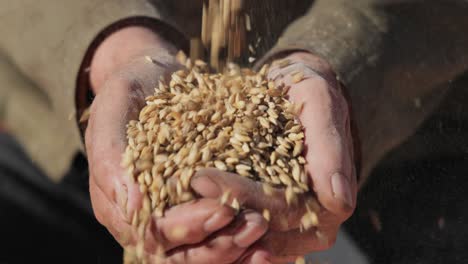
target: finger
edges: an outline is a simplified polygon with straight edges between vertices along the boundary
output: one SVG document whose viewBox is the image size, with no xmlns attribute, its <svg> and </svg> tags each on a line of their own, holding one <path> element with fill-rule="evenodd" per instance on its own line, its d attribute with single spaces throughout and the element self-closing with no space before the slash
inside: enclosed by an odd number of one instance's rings
<svg viewBox="0 0 468 264">
<path fill-rule="evenodd" d="M 270 264 L 271 262 L 271 255 L 268 251 L 257 246 L 253 245 L 242 255 L 236 263 L 245 264 Z"/>
<path fill-rule="evenodd" d="M 213 233 L 227 225 L 232 221 L 235 215 L 235 211 L 230 207 L 221 205 L 218 200 L 205 199 L 201 199 L 196 201 L 176 206 L 167 210 L 164 217 L 153 220 L 147 229 L 145 240 L 145 251 L 154 253 L 158 246 L 162 246 L 164 250 L 169 250 L 181 245 L 190 244 L 194 244 L 200 242 Z M 123 245 L 134 244 L 136 241 L 134 233 L 132 236 L 132 227 L 124 221 L 124 217 L 122 213 L 115 205 L 111 203 L 95 183 L 91 179 L 90 186 L 90 190 L 92 198 L 94 211 L 99 222 L 106 226 L 116 239 Z"/>
<path fill-rule="evenodd" d="M 123 246 L 125 246 L 134 242 L 134 237 L 132 236 L 131 227 L 125 220 L 124 216 L 120 210 L 110 201 L 108 199 L 96 184 L 92 178 L 90 180 L 90 193 L 92 204 L 93 210 L 96 218 L 101 224 L 105 226 L 117 241 Z"/>
<path fill-rule="evenodd" d="M 131 120 L 137 119 L 141 108 L 145 105 L 145 97 L 152 92 L 159 78 L 179 66 L 173 65 L 174 57 L 169 54 L 164 55 L 160 54 L 159 60 L 149 61 L 143 58 L 138 58 L 120 72 L 107 81 L 104 88 L 96 96 L 92 104 L 90 116 L 86 133 L 86 147 L 88 154 L 90 170 L 96 178 L 96 182 L 104 193 L 110 200 L 118 203 L 127 216 L 131 216 L 136 209 L 141 207 L 142 198 L 138 187 L 122 168 L 120 164 L 122 155 L 126 146 L 126 124 Z"/>
<path fill-rule="evenodd" d="M 235 211 L 228 206 L 221 205 L 218 200 L 208 199 L 201 199 L 178 205 L 167 210 L 162 218 L 157 218 L 153 220 L 153 225 L 150 229 L 153 241 L 148 245 L 147 250 L 150 252 L 157 249 L 157 245 L 161 245 L 165 251 L 168 251 L 182 245 L 196 244 L 202 241 L 215 232 L 231 223 L 235 216 Z"/>
<path fill-rule="evenodd" d="M 312 252 L 316 252 L 326 250 L 330 248 L 335 243 L 336 239 L 337 229 L 329 230 L 321 229 L 318 231 L 315 229 L 311 229 L 307 231 L 303 232 L 297 229 L 284 232 L 268 232 L 259 243 L 259 247 L 263 248 L 266 252 L 272 252 L 270 258 L 273 263 L 282 263 L 293 262 L 298 257 L 306 255 Z"/>
<path fill-rule="evenodd" d="M 203 197 L 212 198 L 218 198 L 224 193 L 229 192 L 231 200 L 236 198 L 242 206 L 261 212 L 265 209 L 269 210 L 271 215 L 276 216 L 271 219 L 270 227 L 275 230 L 286 230 L 299 227 L 301 218 L 307 210 L 304 196 L 299 196 L 297 203 L 288 204 L 285 198 L 285 189 L 273 188 L 271 194 L 265 194 L 262 183 L 254 181 L 236 174 L 224 172 L 213 168 L 208 168 L 200 170 L 196 173 L 191 181 L 191 185 L 192 189 Z"/>
<path fill-rule="evenodd" d="M 352 189 L 353 165 L 352 158 L 349 151 L 352 147 L 348 141 L 347 132 L 349 129 L 347 122 L 348 116 L 347 105 L 344 98 L 338 90 L 328 86 L 327 82 L 320 77 L 308 79 L 295 85 L 289 92 L 290 99 L 295 102 L 304 102 L 303 110 L 299 117 L 305 129 L 305 143 L 307 150 L 305 154 L 308 162 L 306 169 L 311 175 L 314 190 L 317 194 L 319 200 L 325 208 L 334 213 L 338 217 L 342 219 L 349 217 L 355 206 L 355 198 L 356 192 Z"/>
<path fill-rule="evenodd" d="M 124 151 L 126 143 L 125 138 L 125 125 L 130 117 L 134 117 L 137 113 L 135 107 L 136 102 L 132 102 L 136 97 L 129 96 L 127 88 L 125 87 L 126 83 L 118 81 L 113 81 L 107 85 L 111 85 L 115 89 L 104 89 L 95 99 L 92 106 L 88 128 L 86 132 L 86 141 L 88 158 L 90 162 L 91 177 L 95 178 L 95 182 L 109 199 L 119 205 L 127 216 L 131 216 L 136 208 L 140 208 L 141 204 L 141 195 L 137 185 L 133 183 L 120 164 L 121 156 Z"/>
<path fill-rule="evenodd" d="M 240 213 L 233 224 L 219 232 L 213 235 L 213 237 L 207 241 L 197 245 L 189 246 L 178 248 L 168 254 L 166 261 L 168 263 L 191 263 L 195 264 L 200 263 L 232 263 L 238 259 L 247 249 L 250 246 L 260 239 L 267 231 L 268 225 L 264 218 L 259 214 L 251 210 L 246 210 Z"/>
</svg>

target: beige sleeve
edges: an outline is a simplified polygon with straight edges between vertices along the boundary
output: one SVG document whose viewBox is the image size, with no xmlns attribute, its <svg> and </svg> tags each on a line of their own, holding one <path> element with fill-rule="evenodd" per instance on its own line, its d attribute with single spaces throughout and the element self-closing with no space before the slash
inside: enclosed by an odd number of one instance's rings
<svg viewBox="0 0 468 264">
<path fill-rule="evenodd" d="M 103 30 L 116 22 L 141 18 L 164 20 L 154 6 L 144 0 L 40 0 L 24 0 L 22 1 L 0 1 L 0 57 L 4 58 L 13 69 L 30 81 L 33 87 L 46 97 L 44 101 L 47 105 L 44 109 L 51 112 L 54 127 L 49 130 L 50 136 L 41 138 L 42 142 L 36 142 L 40 138 L 35 139 L 25 133 L 18 135 L 20 141 L 32 157 L 35 162 L 53 178 L 59 178 L 68 168 L 70 162 L 76 154 L 82 147 L 79 130 L 73 117 L 76 107 L 75 95 L 78 75 L 81 65 L 90 45 Z M 37 145 L 32 152 L 30 145 Z M 50 151 L 38 151 L 38 149 L 50 149 Z M 41 126 L 40 131 L 45 131 Z"/>
<path fill-rule="evenodd" d="M 310 51 L 326 59 L 331 64 L 341 80 L 347 86 L 361 142 L 362 162 L 362 180 L 366 177 L 379 160 L 390 150 L 412 134 L 442 98 L 450 81 L 468 69 L 468 35 L 464 33 L 468 27 L 468 4 L 463 1 L 430 1 L 342 0 L 317 0 L 306 15 L 291 24 L 279 40 L 277 44 L 266 56 L 267 60 L 281 53 L 297 49 Z"/>
</svg>

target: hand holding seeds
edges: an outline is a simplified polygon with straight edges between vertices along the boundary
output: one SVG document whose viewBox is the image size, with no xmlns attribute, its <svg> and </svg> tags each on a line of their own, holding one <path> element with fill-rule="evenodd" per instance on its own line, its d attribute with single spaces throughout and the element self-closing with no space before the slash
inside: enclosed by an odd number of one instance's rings
<svg viewBox="0 0 468 264">
<path fill-rule="evenodd" d="M 135 41 L 141 36 L 141 32 L 134 36 L 127 32 L 117 32 L 101 44 L 95 56 L 96 59 L 119 58 L 118 66 L 95 67 L 102 69 L 112 69 L 97 76 L 92 69 L 92 75 L 97 77 L 93 87 L 96 94 L 92 107 L 86 135 L 86 147 L 90 169 L 90 190 L 93 207 L 96 217 L 113 235 L 121 245 L 134 250 L 142 234 L 145 233 L 145 248 L 138 247 L 136 253 L 145 255 L 154 262 L 161 263 L 160 255 L 167 255 L 164 261 L 171 263 L 218 263 L 222 260 L 229 259 L 236 260 L 253 243 L 265 233 L 267 227 L 266 222 L 259 213 L 246 211 L 236 216 L 235 209 L 222 205 L 215 199 L 204 198 L 167 209 L 163 218 L 148 216 L 145 225 L 140 225 L 140 229 L 135 228 L 138 222 L 143 222 L 143 215 L 136 214 L 142 207 L 147 206 L 137 183 L 133 182 L 121 165 L 121 156 L 127 144 L 125 137 L 126 125 L 130 120 L 138 118 L 139 110 L 145 105 L 145 97 L 153 93 L 161 76 L 169 75 L 180 67 L 171 53 L 176 51 L 157 37 L 146 36 L 143 45 L 137 44 L 121 45 L 127 40 Z M 125 48 L 139 48 L 131 51 L 126 60 L 122 59 Z M 228 225 L 230 226 L 220 231 L 216 231 Z M 104 57 L 100 52 L 107 53 Z"/>
<path fill-rule="evenodd" d="M 310 193 L 300 194 L 295 197 L 295 202 L 287 203 L 287 188 L 274 188 L 266 189 L 262 183 L 234 174 L 212 169 L 199 170 L 192 180 L 192 188 L 204 198 L 216 198 L 228 192 L 231 201 L 236 198 L 242 208 L 250 208 L 260 212 L 265 212 L 265 216 L 270 219 L 269 230 L 266 236 L 257 244 L 258 248 L 268 251 L 271 255 L 272 260 L 282 263 L 293 260 L 297 257 L 312 252 L 326 249 L 333 244 L 339 227 L 351 214 L 354 208 L 357 188 L 353 160 L 353 142 L 351 138 L 347 103 L 339 90 L 336 79 L 325 63 L 305 52 L 289 55 L 285 60 L 273 64 L 268 76 L 279 84 L 284 83 L 291 86 L 289 90 L 289 99 L 293 102 L 305 102 L 299 118 L 305 129 L 305 149 L 304 156 L 307 162 L 306 169 L 310 178 L 309 186 L 314 190 L 320 206 Z M 306 214 L 310 208 L 313 214 Z M 309 224 L 315 228 L 306 229 Z"/>
<path fill-rule="evenodd" d="M 338 82 L 328 63 L 309 53 L 302 52 L 292 54 L 285 59 L 290 64 L 282 69 L 273 68 L 268 76 L 278 82 L 290 83 L 289 98 L 292 102 L 304 102 L 304 106 L 299 118 L 305 129 L 305 140 L 306 150 L 303 155 L 307 161 L 306 168 L 312 180 L 311 185 L 319 201 L 327 210 L 342 220 L 347 219 L 354 209 L 356 200 L 357 188 L 353 140 L 351 133 L 349 107 Z"/>
</svg>

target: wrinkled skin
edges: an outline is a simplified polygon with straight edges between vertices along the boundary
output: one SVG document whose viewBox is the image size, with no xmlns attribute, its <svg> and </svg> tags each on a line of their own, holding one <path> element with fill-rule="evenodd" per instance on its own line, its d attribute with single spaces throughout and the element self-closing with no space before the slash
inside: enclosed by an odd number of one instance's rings
<svg viewBox="0 0 468 264">
<path fill-rule="evenodd" d="M 131 220 L 134 212 L 141 207 L 142 197 L 137 185 L 132 182 L 120 165 L 121 157 L 126 145 L 125 132 L 128 121 L 137 118 L 139 110 L 143 107 L 145 97 L 153 93 L 160 76 L 165 76 L 179 68 L 174 58 L 175 49 L 159 38 L 150 36 L 151 31 L 139 28 L 128 28 L 117 33 L 107 39 L 97 51 L 91 69 L 91 80 L 96 96 L 91 108 L 91 112 L 86 134 L 86 147 L 90 169 L 90 189 L 92 204 L 96 217 L 112 234 L 122 246 L 134 246 L 138 237 L 131 227 Z M 267 224 L 260 214 L 253 211 L 244 211 L 238 217 L 230 207 L 220 205 L 218 199 L 202 198 L 195 201 L 180 205 L 167 210 L 164 217 L 151 219 L 147 229 L 145 253 L 152 262 L 165 263 L 234 263 L 246 252 L 247 248 L 263 236 L 267 229 Z M 247 263 L 267 263 L 267 253 L 259 250 Z M 187 227 L 186 236 L 175 236 L 172 231 L 179 227 Z M 156 254 L 158 247 L 163 247 L 167 256 L 164 260 L 158 259 Z M 146 59 L 148 55 L 155 59 L 155 64 Z M 117 56 L 111 52 L 113 48 L 119 51 Z M 138 39 L 143 39 L 139 44 L 134 42 Z M 106 63 L 100 66 L 101 61 Z"/>
<path fill-rule="evenodd" d="M 192 181 L 192 186 L 194 190 L 206 198 L 213 198 L 227 190 L 231 191 L 233 197 L 237 197 L 243 206 L 260 212 L 264 209 L 268 209 L 272 217 L 269 230 L 266 236 L 253 247 L 265 250 L 270 253 L 270 260 L 279 263 L 293 261 L 298 257 L 308 253 L 327 249 L 333 245 L 340 225 L 351 215 L 355 207 L 357 187 L 353 154 L 353 142 L 351 134 L 348 105 L 339 88 L 339 84 L 327 63 L 308 53 L 299 52 L 287 56 L 290 65 L 282 69 L 274 67 L 270 70 L 269 78 L 279 83 L 284 83 L 291 86 L 289 93 L 290 100 L 297 103 L 304 102 L 304 108 L 299 118 L 305 129 L 305 157 L 307 161 L 306 169 L 310 177 L 310 184 L 322 206 L 319 216 L 319 227 L 310 229 L 306 232 L 299 232 L 300 219 L 306 211 L 304 202 L 305 197 L 301 197 L 298 203 L 292 206 L 288 206 L 285 200 L 284 190 L 277 189 L 271 197 L 264 194 L 261 184 L 237 175 L 210 169 L 199 171 Z M 304 72 L 304 80 L 294 85 L 290 73 Z M 280 215 L 287 215 L 287 226 L 281 219 Z"/>
<path fill-rule="evenodd" d="M 299 220 L 305 208 L 300 202 L 294 207 L 287 207 L 284 200 L 283 190 L 276 190 L 273 197 L 265 197 L 258 184 L 236 175 L 229 175 L 213 169 L 198 172 L 192 183 L 192 187 L 202 198 L 170 208 L 162 218 L 152 217 L 147 229 L 145 253 L 151 262 L 166 263 L 259 263 L 284 262 L 309 252 L 328 248 L 334 242 L 339 225 L 349 217 L 355 206 L 357 188 L 352 155 L 353 151 L 347 104 L 334 82 L 328 82 L 306 70 L 306 80 L 294 85 L 289 94 L 291 101 L 306 101 L 300 119 L 306 129 L 307 167 L 311 177 L 311 185 L 323 207 L 319 215 L 320 224 L 319 229 L 327 240 L 317 238 L 314 230 L 304 233 L 298 233 Z M 136 27 L 130 27 L 119 31 L 106 39 L 96 51 L 91 68 L 91 83 L 96 96 L 91 108 L 91 113 L 85 137 L 90 170 L 90 190 L 93 207 L 96 217 L 112 234 L 121 245 L 134 247 L 137 237 L 130 224 L 134 212 L 141 208 L 142 198 L 137 186 L 120 166 L 121 157 L 126 145 L 125 132 L 128 121 L 137 118 L 139 110 L 144 106 L 144 98 L 152 93 L 160 76 L 166 76 L 180 67 L 174 59 L 175 48 L 149 30 Z M 310 54 L 298 53 L 289 56 L 294 63 L 290 67 L 318 69 L 325 76 L 332 76 L 328 66 Z M 236 216 L 231 208 L 219 204 L 218 197 L 228 187 L 248 209 Z M 280 225 L 274 218 L 276 211 L 289 214 L 287 227 Z M 279 75 L 273 68 L 269 76 L 277 82 L 290 82 L 284 69 L 280 70 L 286 78 Z M 269 225 L 260 214 L 265 207 L 272 212 L 273 220 Z M 183 237 L 173 235 L 173 229 L 187 226 L 187 235 Z M 167 257 L 162 261 L 155 253 L 159 247 L 164 248 Z M 147 61 L 146 56 L 150 56 L 155 62 Z"/>
</svg>

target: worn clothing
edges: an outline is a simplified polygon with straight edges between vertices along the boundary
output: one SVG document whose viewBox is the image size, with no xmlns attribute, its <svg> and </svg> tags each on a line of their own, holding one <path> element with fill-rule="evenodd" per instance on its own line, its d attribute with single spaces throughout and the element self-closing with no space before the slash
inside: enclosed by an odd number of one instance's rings
<svg viewBox="0 0 468 264">
<path fill-rule="evenodd" d="M 259 1 L 245 1 L 251 18 L 254 31 L 249 33 L 248 42 L 255 44 L 260 40 L 255 57 L 268 59 L 282 51 L 296 49 L 311 51 L 329 61 L 349 90 L 353 111 L 362 143 L 363 176 L 367 175 L 379 160 L 391 149 L 408 137 L 434 109 L 450 85 L 450 81 L 462 74 L 468 68 L 468 36 L 462 32 L 468 27 L 468 2 L 462 1 L 321 0 L 313 1 L 287 0 L 263 0 Z M 83 149 L 74 115 L 76 111 L 75 100 L 76 80 L 80 70 L 86 70 L 86 65 L 81 65 L 84 55 L 92 52 L 88 48 L 96 36 L 108 26 L 128 17 L 148 17 L 157 19 L 184 33 L 187 37 L 199 35 L 201 1 L 90 0 L 70 1 L 44 0 L 39 4 L 34 0 L 19 1 L 4 1 L 0 3 L 0 105 L 0 111 L 9 128 L 23 145 L 35 163 L 54 179 L 58 180 L 64 174 L 76 152 Z"/>
</svg>

